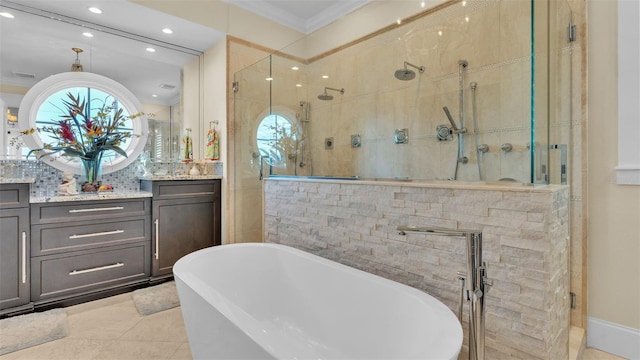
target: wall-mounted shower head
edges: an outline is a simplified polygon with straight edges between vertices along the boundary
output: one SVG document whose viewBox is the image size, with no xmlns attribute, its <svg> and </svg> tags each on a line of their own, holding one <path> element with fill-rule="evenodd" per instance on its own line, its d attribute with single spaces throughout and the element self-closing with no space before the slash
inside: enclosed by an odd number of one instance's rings
<svg viewBox="0 0 640 360">
<path fill-rule="evenodd" d="M 344 89 L 338 89 L 329 87 L 325 87 L 324 90 L 324 92 L 322 94 L 318 95 L 318 99 L 325 101 L 328 100 L 333 100 L 334 98 L 334 96 L 327 93 L 327 90 L 331 90 L 340 92 L 340 94 L 344 94 Z"/>
<path fill-rule="evenodd" d="M 416 74 L 413 70 L 408 69 L 407 66 L 411 66 L 419 71 L 419 73 L 424 73 L 425 69 L 424 66 L 417 66 L 405 61 L 404 64 L 404 68 L 402 69 L 397 70 L 394 75 L 397 79 L 405 81 L 411 80 L 415 78 Z"/>
</svg>

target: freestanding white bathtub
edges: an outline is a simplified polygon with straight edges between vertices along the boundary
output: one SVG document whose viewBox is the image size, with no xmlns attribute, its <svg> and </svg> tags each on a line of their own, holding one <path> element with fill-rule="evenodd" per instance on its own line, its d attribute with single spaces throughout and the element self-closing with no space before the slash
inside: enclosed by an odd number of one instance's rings
<svg viewBox="0 0 640 360">
<path fill-rule="evenodd" d="M 461 325 L 451 310 L 430 295 L 408 286 L 368 273 L 284 245 L 247 243 L 212 247 L 192 253 L 180 259 L 173 267 L 175 279 L 193 358 L 195 359 L 457 359 L 463 340 Z"/>
</svg>

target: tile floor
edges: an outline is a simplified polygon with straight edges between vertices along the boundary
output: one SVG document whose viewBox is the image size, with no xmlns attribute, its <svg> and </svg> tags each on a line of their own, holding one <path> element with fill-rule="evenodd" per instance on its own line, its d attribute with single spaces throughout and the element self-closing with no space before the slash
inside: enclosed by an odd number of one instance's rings
<svg viewBox="0 0 640 360">
<path fill-rule="evenodd" d="M 41 359 L 60 360 L 77 360 L 103 359 L 124 360 L 128 359 L 143 360 L 167 359 L 171 360 L 192 359 L 180 308 L 175 308 L 147 316 L 140 316 L 135 307 L 130 293 L 128 293 L 66 308 L 68 313 L 69 335 L 65 338 L 1 356 L 0 360 L 37 360 Z"/>
<path fill-rule="evenodd" d="M 96 360 L 100 359 L 117 360 L 157 360 L 164 359 L 173 360 L 192 359 L 180 307 L 143 317 L 139 315 L 131 298 L 131 294 L 127 293 L 66 308 L 68 315 L 70 334 L 65 338 L 1 356 L 0 360 Z M 587 348 L 584 352 L 582 360 L 617 360 L 622 358 L 595 349 Z"/>
</svg>

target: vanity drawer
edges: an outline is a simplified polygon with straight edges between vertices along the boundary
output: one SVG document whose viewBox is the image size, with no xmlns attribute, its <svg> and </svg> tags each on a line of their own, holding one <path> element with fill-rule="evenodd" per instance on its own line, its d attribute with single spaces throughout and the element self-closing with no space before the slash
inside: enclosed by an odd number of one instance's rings
<svg viewBox="0 0 640 360">
<path fill-rule="evenodd" d="M 82 221 L 105 219 L 109 219 L 117 217 L 125 217 L 138 216 L 150 214 L 150 198 L 144 198 L 140 199 L 114 200 L 71 201 L 67 202 L 39 203 L 31 205 L 31 223 L 36 224 L 55 223 L 59 222 Z"/>
<path fill-rule="evenodd" d="M 212 180 L 181 180 L 159 181 L 141 180 L 141 190 L 152 192 L 154 195 L 154 200 L 160 200 L 180 198 L 191 197 L 212 197 L 220 193 L 221 180 L 216 179 Z"/>
<path fill-rule="evenodd" d="M 82 250 L 119 244 L 129 242 L 151 240 L 150 216 L 128 218 L 107 221 L 103 220 L 99 222 L 77 222 L 36 225 L 32 226 L 31 245 L 31 256 L 40 256 L 64 252 Z"/>
<path fill-rule="evenodd" d="M 29 206 L 29 184 L 0 184 L 0 207 L 4 209 L 10 208 L 27 207 Z"/>
<path fill-rule="evenodd" d="M 150 248 L 149 241 L 130 245 L 113 247 L 108 250 L 102 249 L 98 251 L 79 251 L 63 256 L 57 255 L 32 258 L 32 285 L 31 292 L 33 301 L 48 299 L 56 299 L 95 291 L 148 279 L 150 272 L 149 254 Z"/>
</svg>

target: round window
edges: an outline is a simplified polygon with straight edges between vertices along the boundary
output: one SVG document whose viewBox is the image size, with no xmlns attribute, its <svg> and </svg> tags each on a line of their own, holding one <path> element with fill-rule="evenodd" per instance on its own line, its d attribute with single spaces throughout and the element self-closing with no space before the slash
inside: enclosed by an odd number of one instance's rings
<svg viewBox="0 0 640 360">
<path fill-rule="evenodd" d="M 79 174 L 83 171 L 80 156 L 97 149 L 102 149 L 102 172 L 106 174 L 122 169 L 135 160 L 143 149 L 148 135 L 148 126 L 146 117 L 141 112 L 142 106 L 131 92 L 119 83 L 98 74 L 73 72 L 54 75 L 39 82 L 28 91 L 21 103 L 19 111 L 19 126 L 23 134 L 24 143 L 32 150 L 39 149 L 49 154 L 41 160 L 62 171 L 72 171 Z"/>
<path fill-rule="evenodd" d="M 260 155 L 265 162 L 274 167 L 287 167 L 288 154 L 294 154 L 298 137 L 294 122 L 282 114 L 269 114 L 263 118 L 258 126 L 256 135 L 257 145 Z"/>
</svg>

